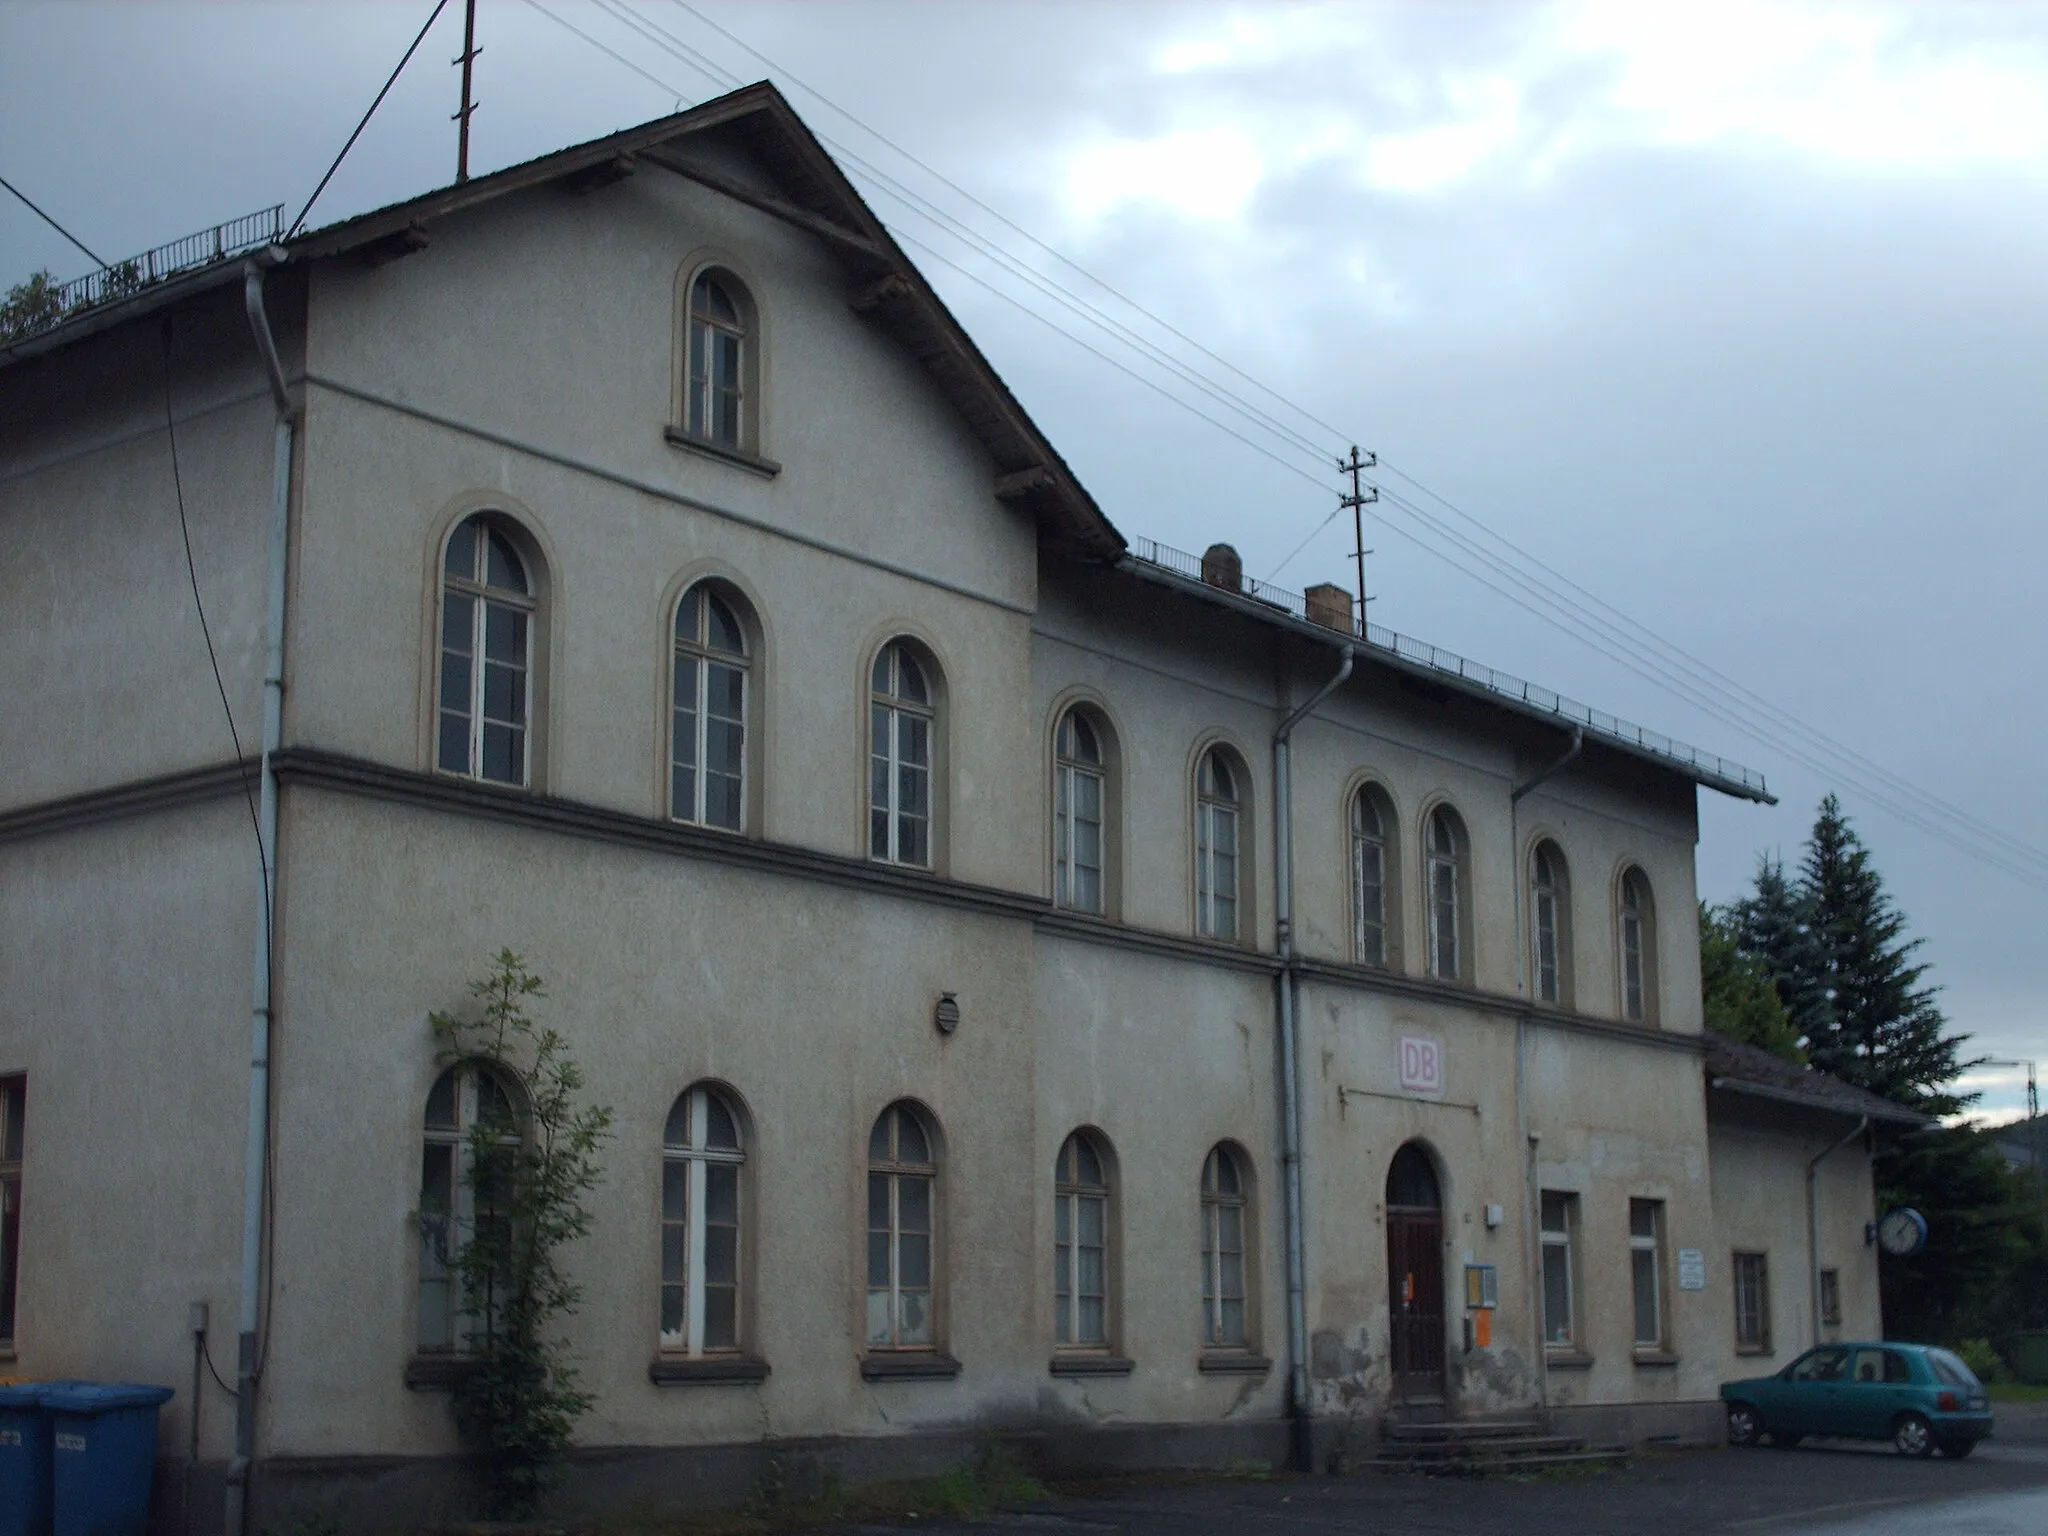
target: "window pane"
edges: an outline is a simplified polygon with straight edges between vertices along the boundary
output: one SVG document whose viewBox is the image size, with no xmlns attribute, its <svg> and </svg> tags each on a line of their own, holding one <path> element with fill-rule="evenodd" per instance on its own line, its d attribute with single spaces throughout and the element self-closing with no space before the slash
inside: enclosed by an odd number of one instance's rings
<svg viewBox="0 0 2048 1536">
<path fill-rule="evenodd" d="M 1543 1281 L 1545 1342 L 1555 1344 L 1570 1344 L 1573 1337 L 1571 1314 L 1571 1294 L 1569 1270 L 1569 1249 L 1563 1245 L 1547 1243 L 1543 1245 Z"/>
<path fill-rule="evenodd" d="M 518 783 L 524 780 L 523 732 L 512 727 L 487 723 L 484 727 L 482 777 L 498 782 Z"/>
<path fill-rule="evenodd" d="M 1241 1346 L 1246 1342 L 1245 1321 L 1245 1306 L 1242 1298 L 1227 1298 L 1220 1303 L 1221 1323 L 1217 1343 L 1228 1346 Z"/>
<path fill-rule="evenodd" d="M 871 1231 L 888 1231 L 892 1225 L 890 1209 L 890 1176 L 878 1173 L 870 1173 L 868 1181 L 868 1226 Z"/>
<path fill-rule="evenodd" d="M 898 1127 L 898 1159 L 905 1164 L 929 1164 L 932 1160 L 928 1139 L 922 1123 L 914 1112 L 900 1109 L 897 1113 Z"/>
<path fill-rule="evenodd" d="M 928 1293 L 920 1291 L 903 1291 L 901 1295 L 901 1322 L 897 1340 L 904 1345 L 929 1345 L 932 1341 L 930 1299 Z"/>
<path fill-rule="evenodd" d="M 662 1252 L 662 1275 L 665 1283 L 680 1283 L 686 1278 L 686 1225 L 682 1223 L 665 1223 L 661 1234 Z"/>
<path fill-rule="evenodd" d="M 928 1179 L 903 1175 L 897 1180 L 899 1225 L 904 1232 L 924 1233 L 931 1231 L 930 1183 Z"/>
<path fill-rule="evenodd" d="M 679 1284 L 664 1284 L 661 1289 L 660 1302 L 660 1329 L 665 1340 L 678 1341 L 684 1336 L 686 1316 L 686 1295 L 684 1287 Z"/>
<path fill-rule="evenodd" d="M 871 691 L 877 694 L 889 695 L 893 692 L 891 680 L 891 663 L 894 647 L 886 647 L 877 655 L 871 670 Z"/>
<path fill-rule="evenodd" d="M 450 1283 L 445 1279 L 422 1279 L 419 1290 L 418 1345 L 422 1350 L 438 1350 L 451 1348 L 454 1342 Z"/>
<path fill-rule="evenodd" d="M 736 1150 L 741 1146 L 735 1119 L 729 1107 L 718 1095 L 706 1091 L 706 1145 L 713 1149 Z"/>
<path fill-rule="evenodd" d="M 1104 1300 L 1099 1296 L 1083 1296 L 1079 1301 L 1079 1327 L 1076 1337 L 1071 1341 L 1086 1344 L 1102 1344 L 1107 1342 L 1106 1327 L 1106 1308 Z"/>
<path fill-rule="evenodd" d="M 896 657 L 898 676 L 898 696 L 912 703 L 925 704 L 929 702 L 929 694 L 923 670 L 916 660 L 900 647 L 892 647 Z"/>
<path fill-rule="evenodd" d="M 872 1345 L 888 1345 L 894 1342 L 892 1323 L 892 1298 L 884 1281 L 881 1289 L 871 1288 L 868 1294 L 868 1343 Z"/>
<path fill-rule="evenodd" d="M 1084 1246 L 1076 1250 L 1078 1289 L 1085 1296 L 1101 1297 L 1106 1291 L 1106 1269 L 1103 1249 L 1099 1246 Z"/>
<path fill-rule="evenodd" d="M 474 580 L 476 574 L 477 538 L 480 520 L 472 515 L 457 526 L 450 538 L 444 561 L 444 574 L 460 578 Z"/>
<path fill-rule="evenodd" d="M 689 714 L 693 719 L 697 704 L 699 670 L 704 664 L 692 657 L 678 655 L 674 668 L 674 705 L 679 714 Z M 677 757 L 683 757 L 679 738 Z M 689 750 L 694 754 L 694 743 Z"/>
<path fill-rule="evenodd" d="M 1077 1199 L 1079 1222 L 1078 1240 L 1085 1246 L 1099 1252 L 1105 1241 L 1105 1201 L 1099 1197 L 1081 1197 Z"/>
<path fill-rule="evenodd" d="M 719 389 L 713 397 L 713 412 L 710 435 L 715 441 L 735 445 L 739 443 L 739 396 L 735 393 Z"/>
<path fill-rule="evenodd" d="M 671 1159 L 664 1162 L 662 1214 L 664 1221 L 682 1221 L 686 1219 L 689 1163 L 680 1159 Z"/>
<path fill-rule="evenodd" d="M 1635 1319 L 1635 1342 L 1640 1345 L 1654 1345 L 1662 1342 L 1662 1331 L 1658 1291 L 1657 1258 L 1655 1251 L 1638 1249 L 1631 1253 Z"/>
<path fill-rule="evenodd" d="M 1055 1242 L 1063 1248 L 1071 1242 L 1073 1235 L 1072 1229 L 1074 1197 L 1069 1195 L 1056 1198 L 1055 1205 Z"/>
<path fill-rule="evenodd" d="M 496 603 L 485 603 L 484 608 L 484 649 L 487 660 L 523 663 L 526 655 L 526 634 L 527 616 L 518 610 Z"/>
<path fill-rule="evenodd" d="M 704 1276 L 707 1283 L 714 1285 L 731 1285 L 737 1281 L 737 1229 L 731 1226 L 712 1224 L 705 1229 Z"/>
<path fill-rule="evenodd" d="M 484 669 L 483 712 L 486 720 L 516 725 L 523 724 L 525 711 L 525 673 L 523 668 L 487 662 Z"/>
<path fill-rule="evenodd" d="M 899 1239 L 899 1285 L 907 1289 L 928 1287 L 931 1279 L 930 1239 L 921 1233 L 905 1231 Z"/>
<path fill-rule="evenodd" d="M 487 535 L 488 560 L 486 582 L 489 587 L 526 594 L 528 585 L 523 563 L 508 540 L 500 533 L 493 531 Z"/>
<path fill-rule="evenodd" d="M 1541 1229 L 1546 1232 L 1564 1233 L 1567 1229 L 1567 1195 L 1545 1191 L 1541 1196 Z"/>
<path fill-rule="evenodd" d="M 732 1286 L 708 1286 L 704 1300 L 704 1333 L 703 1346 L 708 1349 L 728 1349 L 737 1347 L 737 1288 Z"/>
<path fill-rule="evenodd" d="M 463 593 L 447 592 L 443 599 L 442 645 L 443 649 L 467 656 L 473 651 L 474 639 L 475 599 Z"/>
<path fill-rule="evenodd" d="M 440 729 L 436 764 L 444 771 L 467 774 L 473 771 L 470 755 L 470 721 L 467 714 L 444 711 L 440 717 Z"/>
<path fill-rule="evenodd" d="M 871 1231 L 868 1236 L 868 1285 L 886 1289 L 890 1281 L 889 1234 L 885 1231 Z"/>
<path fill-rule="evenodd" d="M 739 1169 L 736 1165 L 713 1163 L 706 1167 L 705 1205 L 707 1222 L 732 1225 L 738 1222 L 738 1191 Z"/>
<path fill-rule="evenodd" d="M 1632 1237 L 1643 1238 L 1655 1238 L 1657 1225 L 1657 1202 L 1633 1199 L 1630 1203 L 1630 1229 Z"/>
</svg>

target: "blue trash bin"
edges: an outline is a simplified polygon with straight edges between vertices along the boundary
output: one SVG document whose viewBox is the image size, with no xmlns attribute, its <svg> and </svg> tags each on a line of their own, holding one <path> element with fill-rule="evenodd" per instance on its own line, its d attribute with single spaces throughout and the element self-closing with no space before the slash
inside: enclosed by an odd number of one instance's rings
<svg viewBox="0 0 2048 1536">
<path fill-rule="evenodd" d="M 47 1385 L 39 1390 L 49 1424 L 52 1448 L 53 1536 L 145 1536 L 155 1461 L 159 1406 L 174 1395 L 172 1389 L 157 1386 L 79 1382 Z"/>
<path fill-rule="evenodd" d="M 41 1401 L 45 1383 L 0 1387 L 0 1536 L 52 1536 L 52 1468 L 49 1423 Z"/>
</svg>

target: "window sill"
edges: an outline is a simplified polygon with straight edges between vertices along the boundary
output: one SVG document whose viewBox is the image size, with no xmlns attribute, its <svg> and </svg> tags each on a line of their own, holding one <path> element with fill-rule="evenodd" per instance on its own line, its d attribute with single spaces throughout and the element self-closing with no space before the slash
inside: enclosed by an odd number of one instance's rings
<svg viewBox="0 0 2048 1536">
<path fill-rule="evenodd" d="M 866 1355 L 861 1359 L 860 1372 L 863 1379 L 869 1381 L 906 1381 L 952 1379 L 960 1374 L 962 1367 L 960 1360 L 939 1352 L 907 1352 L 899 1353 L 875 1353 Z"/>
<path fill-rule="evenodd" d="M 700 1357 L 658 1356 L 648 1366 L 648 1378 L 658 1387 L 673 1386 L 758 1383 L 770 1375 L 770 1366 L 764 1359 L 742 1355 L 720 1355 Z"/>
<path fill-rule="evenodd" d="M 766 478 L 773 478 L 780 473 L 781 465 L 777 462 L 746 450 L 701 437 L 674 426 L 664 426 L 664 438 L 670 445 L 726 463 Z"/>
<path fill-rule="evenodd" d="M 1735 1349 L 1735 1355 L 1747 1357 L 1768 1356 L 1774 1352 L 1768 1343 L 1759 1344 L 1737 1345 Z"/>
<path fill-rule="evenodd" d="M 1271 1358 L 1247 1352 L 1212 1351 L 1201 1354 L 1198 1359 L 1198 1369 L 1202 1374 L 1217 1375 L 1264 1375 L 1271 1369 Z"/>
<path fill-rule="evenodd" d="M 1665 1350 L 1637 1348 L 1633 1351 L 1632 1360 L 1635 1365 L 1647 1367 L 1671 1367 L 1679 1364 L 1679 1357 L 1676 1353 Z"/>
<path fill-rule="evenodd" d="M 404 1374 L 404 1384 L 409 1389 L 417 1391 L 451 1391 L 476 1370 L 478 1363 L 474 1358 L 454 1353 L 438 1354 L 416 1354 L 407 1364 Z"/>
<path fill-rule="evenodd" d="M 1590 1369 L 1596 1361 L 1592 1354 L 1574 1349 L 1546 1349 L 1545 1362 L 1547 1369 L 1562 1369 L 1571 1370 Z"/>
<path fill-rule="evenodd" d="M 1096 1377 L 1127 1376 L 1134 1370 L 1135 1362 L 1127 1357 L 1105 1354 L 1055 1354 L 1049 1362 L 1049 1373 L 1056 1377 Z"/>
</svg>

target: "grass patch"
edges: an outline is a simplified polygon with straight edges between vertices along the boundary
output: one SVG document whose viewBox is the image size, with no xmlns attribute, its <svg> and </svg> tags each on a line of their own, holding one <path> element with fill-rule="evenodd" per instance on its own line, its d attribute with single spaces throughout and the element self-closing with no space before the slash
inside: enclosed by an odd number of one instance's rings
<svg viewBox="0 0 2048 1536">
<path fill-rule="evenodd" d="M 737 1509 L 697 1511 L 599 1521 L 594 1536 L 761 1536 L 808 1529 L 843 1520 L 901 1520 L 925 1517 L 974 1518 L 1050 1496 L 1013 1448 L 991 1443 L 963 1465 L 931 1478 L 872 1483 L 849 1488 L 830 1480 L 817 1496 L 792 1500 L 781 1498 L 779 1486 L 765 1487 L 752 1505 Z"/>
<path fill-rule="evenodd" d="M 2027 1384 L 2006 1382 L 1988 1384 L 1986 1389 L 1991 1400 L 1995 1403 L 2025 1403 L 2048 1402 L 2048 1385 Z"/>
</svg>

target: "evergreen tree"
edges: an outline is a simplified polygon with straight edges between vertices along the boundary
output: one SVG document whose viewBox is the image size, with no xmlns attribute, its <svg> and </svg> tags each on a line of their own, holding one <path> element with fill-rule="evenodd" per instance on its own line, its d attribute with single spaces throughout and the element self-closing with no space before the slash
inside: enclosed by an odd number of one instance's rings
<svg viewBox="0 0 2048 1536">
<path fill-rule="evenodd" d="M 1733 909 L 1718 909 L 1701 902 L 1699 910 L 1703 1005 L 1706 1027 L 1722 1035 L 1767 1050 L 1790 1062 L 1803 1063 L 1806 1058 L 1768 969 L 1759 958 L 1742 950 L 1738 917 Z"/>
<path fill-rule="evenodd" d="M 1801 891 L 1785 877 L 1782 860 L 1760 856 L 1754 895 L 1734 905 L 1731 915 L 1741 953 L 1757 962 L 1774 985 L 1795 1037 L 1803 1042 L 1830 1037 L 1835 1021 L 1824 979 L 1825 958 Z"/>
<path fill-rule="evenodd" d="M 1803 861 L 1795 895 L 1820 958 L 1817 978 L 1827 1006 L 1796 1018 L 1815 1066 L 1878 1095 L 1933 1116 L 1953 1116 L 1969 1102 L 1948 1087 L 1970 1065 L 1959 1057 L 1966 1036 L 1949 1034 L 1933 988 L 1921 984 L 1928 968 L 1914 959 L 1922 940 L 1904 938 L 1906 921 L 1888 896 L 1868 852 L 1832 794 L 1823 799 Z"/>
</svg>

